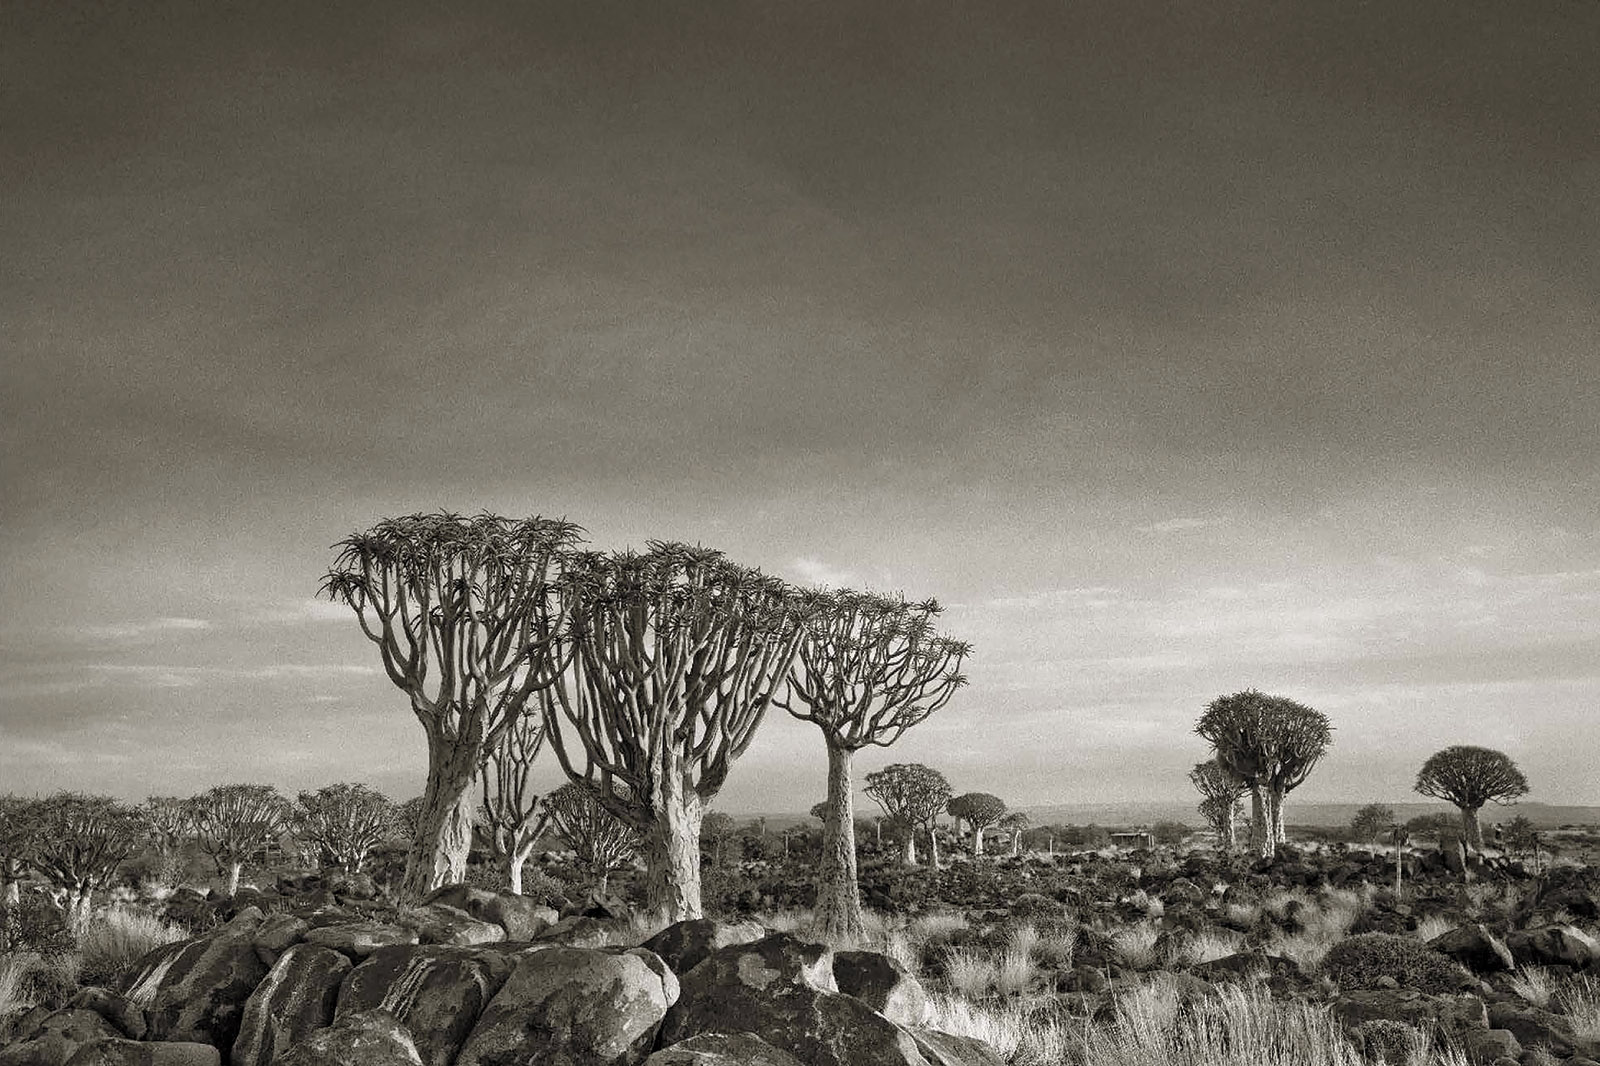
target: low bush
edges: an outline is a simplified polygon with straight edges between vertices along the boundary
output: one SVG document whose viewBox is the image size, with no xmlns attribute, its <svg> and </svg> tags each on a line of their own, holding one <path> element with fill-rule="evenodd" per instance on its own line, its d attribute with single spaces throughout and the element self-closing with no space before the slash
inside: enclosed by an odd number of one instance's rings
<svg viewBox="0 0 1600 1066">
<path fill-rule="evenodd" d="M 1401 985 L 1434 994 L 1453 992 L 1473 982 L 1471 975 L 1458 963 L 1411 937 L 1379 933 L 1367 933 L 1353 936 L 1335 945 L 1328 951 L 1321 964 L 1322 971 L 1345 989 L 1371 988 L 1383 977 L 1391 977 Z"/>
<path fill-rule="evenodd" d="M 82 984 L 114 987 L 142 957 L 159 946 L 189 938 L 188 930 L 163 921 L 154 915 L 132 910 L 117 909 L 99 912 L 90 917 L 79 931 L 78 944 L 81 961 L 79 979 Z"/>
</svg>

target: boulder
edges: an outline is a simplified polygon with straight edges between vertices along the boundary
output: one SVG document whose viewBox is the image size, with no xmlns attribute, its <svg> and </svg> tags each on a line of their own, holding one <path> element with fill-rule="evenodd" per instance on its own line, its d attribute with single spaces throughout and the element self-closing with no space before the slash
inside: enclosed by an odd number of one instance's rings
<svg viewBox="0 0 1600 1066">
<path fill-rule="evenodd" d="M 380 948 L 401 945 L 416 945 L 419 941 L 418 934 L 413 930 L 377 922 L 348 922 L 317 927 L 313 921 L 313 927 L 304 937 L 305 942 L 334 949 L 358 961 L 367 957 Z"/>
<path fill-rule="evenodd" d="M 301 941 L 310 930 L 310 924 L 306 919 L 287 913 L 281 913 L 268 916 L 257 930 L 253 943 L 255 951 L 265 964 L 271 968 L 289 947 Z"/>
<path fill-rule="evenodd" d="M 506 940 L 506 930 L 500 925 L 480 920 L 459 909 L 441 904 L 429 904 L 402 913 L 397 924 L 415 931 L 420 944 L 467 946 L 499 942 Z"/>
<path fill-rule="evenodd" d="M 695 919 L 673 923 L 640 945 L 659 955 L 678 975 L 686 974 L 716 950 L 729 946 L 753 942 L 767 935 L 766 930 L 757 923 L 751 922 L 729 924 L 706 919 Z"/>
<path fill-rule="evenodd" d="M 89 987 L 80 990 L 65 1002 L 64 1009 L 85 1009 L 94 1010 L 118 1029 L 123 1036 L 133 1040 L 141 1040 L 146 1034 L 146 1021 L 143 1010 L 119 993 L 99 987 Z"/>
<path fill-rule="evenodd" d="M 1548 925 L 1525 931 L 1514 932 L 1506 938 L 1506 944 L 1519 965 L 1536 965 L 1541 966 L 1564 965 L 1579 970 L 1600 958 L 1600 943 L 1581 930 L 1571 925 Z"/>
<path fill-rule="evenodd" d="M 1332 1012 L 1346 1027 L 1354 1027 L 1368 1021 L 1385 1019 L 1402 1022 L 1423 1029 L 1435 1026 L 1451 1031 L 1488 1028 L 1487 1012 L 1482 1000 L 1472 994 L 1430 995 L 1410 989 L 1353 990 L 1342 994 L 1332 1003 Z"/>
<path fill-rule="evenodd" d="M 1475 1066 L 1485 1066 L 1501 1059 L 1518 1060 L 1524 1052 L 1515 1034 L 1503 1029 L 1471 1030 L 1462 1036 L 1462 1046 L 1468 1061 Z"/>
<path fill-rule="evenodd" d="M 273 1061 L 273 1066 L 423 1066 L 410 1031 L 392 1015 L 382 1009 L 346 1015 L 331 1026 L 313 1034 Z"/>
<path fill-rule="evenodd" d="M 608 946 L 616 939 L 617 924 L 609 921 L 581 916 L 572 916 L 561 920 L 538 935 L 537 940 L 558 943 L 568 947 L 597 948 Z"/>
<path fill-rule="evenodd" d="M 268 970 L 254 950 L 254 938 L 261 921 L 260 913 L 249 908 L 214 933 L 186 945 L 165 971 L 146 1006 L 147 1040 L 206 1042 L 220 1049 L 229 1049 L 236 1039 L 245 1004 Z"/>
<path fill-rule="evenodd" d="M 517 941 L 531 940 L 557 922 L 559 917 L 556 911 L 532 898 L 506 893 L 498 893 L 463 885 L 449 885 L 436 890 L 422 900 L 423 904 L 440 904 L 458 909 L 479 920 L 499 925 L 504 929 L 507 939 Z"/>
<path fill-rule="evenodd" d="M 1489 1027 L 1506 1031 L 1514 1035 L 1522 1047 L 1529 1048 L 1544 1048 L 1561 1057 L 1565 1057 L 1574 1051 L 1573 1028 L 1567 1018 L 1528 1004 L 1509 1001 L 1489 1003 L 1487 1013 Z"/>
<path fill-rule="evenodd" d="M 93 1010 L 78 1008 L 54 1012 L 43 1019 L 41 1024 L 19 1031 L 29 1038 L 0 1049 L 0 1066 L 63 1066 L 81 1047 L 109 1039 L 123 1039 L 122 1034 L 109 1022 Z"/>
<path fill-rule="evenodd" d="M 208 1044 L 189 1042 L 144 1042 L 127 1039 L 110 1039 L 82 1046 L 64 1066 L 221 1066 L 222 1060 L 218 1048 Z"/>
<path fill-rule="evenodd" d="M 1454 959 L 1475 973 L 1482 974 L 1514 970 L 1516 961 L 1508 947 L 1481 923 L 1472 923 L 1444 933 L 1427 942 L 1430 947 Z"/>
<path fill-rule="evenodd" d="M 644 1062 L 644 1066 L 804 1066 L 800 1061 L 749 1033 L 719 1034 L 702 1035 L 654 1052 Z"/>
<path fill-rule="evenodd" d="M 506 981 L 514 962 L 498 953 L 441 945 L 416 947 L 400 946 L 379 949 L 352 971 L 340 990 L 335 1018 L 381 1010 L 393 1016 L 409 1030 L 424 1066 L 450 1066 L 487 1006 Z"/>
<path fill-rule="evenodd" d="M 316 1031 L 332 1023 L 342 980 L 352 971 L 352 963 L 343 953 L 314 944 L 296 944 L 286 949 L 245 1003 L 238 1035 L 232 1047 L 230 1066 L 268 1066 L 276 1057 Z"/>
<path fill-rule="evenodd" d="M 909 1028 L 922 1025 L 928 1008 L 928 997 L 920 981 L 898 962 L 886 955 L 870 951 L 840 951 L 835 953 L 832 967 L 838 991 L 859 999 L 895 1023 Z"/>
<path fill-rule="evenodd" d="M 993 1048 L 979 1040 L 933 1030 L 913 1029 L 911 1034 L 918 1047 L 931 1066 L 1005 1066 L 1005 1060 L 999 1056 Z"/>
<path fill-rule="evenodd" d="M 128 972 L 117 991 L 136 1004 L 148 1003 L 175 962 L 192 941 L 180 941 L 159 946 L 140 958 Z"/>
<path fill-rule="evenodd" d="M 560 946 L 514 955 L 515 969 L 483 1013 L 456 1060 L 456 1066 L 500 1066 L 505 1063 L 546 1062 L 561 1066 L 631 1066 L 644 1058 L 653 1045 L 662 1020 L 673 1001 L 659 971 L 636 952 L 616 953 Z"/>
<path fill-rule="evenodd" d="M 366 901 L 376 900 L 381 895 L 372 878 L 365 873 L 354 873 L 336 872 L 326 879 L 326 884 L 332 895 L 341 900 Z"/>
</svg>

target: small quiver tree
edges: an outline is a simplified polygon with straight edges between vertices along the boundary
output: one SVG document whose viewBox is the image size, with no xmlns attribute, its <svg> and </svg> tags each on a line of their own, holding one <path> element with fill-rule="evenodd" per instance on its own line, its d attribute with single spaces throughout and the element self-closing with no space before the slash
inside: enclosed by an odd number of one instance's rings
<svg viewBox="0 0 1600 1066">
<path fill-rule="evenodd" d="M 800 595 L 781 581 L 733 563 L 712 549 L 651 541 L 647 553 L 586 554 L 575 560 L 561 588 L 572 649 L 571 667 L 544 698 L 553 748 L 568 779 L 591 787 L 598 802 L 644 837 L 647 868 L 646 907 L 672 922 L 702 917 L 699 832 L 708 803 L 722 788 L 732 763 L 747 749 L 796 653 L 805 606 Z"/>
<path fill-rule="evenodd" d="M 428 741 L 428 770 L 422 806 L 407 861 L 405 891 L 416 896 L 464 879 L 472 841 L 474 777 L 534 695 L 549 685 L 564 667 L 558 648 L 562 618 L 552 586 L 582 531 L 577 526 L 536 516 L 517 521 L 487 514 L 468 519 L 443 512 L 388 519 L 341 542 L 335 564 L 324 579 L 321 593 L 354 609 L 363 634 L 376 645 L 389 680 L 405 693 Z"/>
<path fill-rule="evenodd" d="M 1450 802 L 1460 810 L 1463 836 L 1467 847 L 1480 853 L 1483 845 L 1479 814 L 1486 803 L 1507 804 L 1530 791 L 1526 778 L 1511 759 L 1502 752 L 1481 747 L 1459 745 L 1446 748 L 1429 757 L 1420 770 L 1414 788 L 1421 795 Z"/>
<path fill-rule="evenodd" d="M 946 807 L 947 812 L 954 818 L 970 827 L 973 834 L 972 852 L 975 857 L 983 855 L 983 838 L 986 830 L 998 824 L 1007 812 L 1006 804 L 998 797 L 988 793 L 974 792 L 960 795 L 950 800 Z"/>
<path fill-rule="evenodd" d="M 1218 851 L 1234 852 L 1238 845 L 1235 812 L 1248 786 L 1243 779 L 1229 770 L 1214 758 L 1205 762 L 1196 764 L 1189 774 L 1189 779 L 1202 797 L 1198 809 L 1216 835 Z"/>
<path fill-rule="evenodd" d="M 932 865 L 938 870 L 938 843 L 934 828 L 938 815 L 943 812 L 952 795 L 951 787 L 943 774 L 922 764 L 892 764 L 867 776 L 864 792 L 882 807 L 888 817 L 905 830 L 903 861 L 906 866 L 916 866 L 915 829 L 926 828 L 930 838 Z"/>
<path fill-rule="evenodd" d="M 852 760 L 856 752 L 870 745 L 886 747 L 946 705 L 967 680 L 960 670 L 971 646 L 940 635 L 933 627 L 942 609 L 934 599 L 912 604 L 902 598 L 844 590 L 812 592 L 808 624 L 790 678 L 789 688 L 776 702 L 793 717 L 815 724 L 821 731 L 828 758 L 828 794 L 824 804 L 822 854 L 818 869 L 816 913 L 820 929 L 831 938 L 859 938 L 864 931 L 855 840 Z"/>
<path fill-rule="evenodd" d="M 10 793 L 0 794 L 0 910 L 14 908 L 20 900 L 20 883 L 27 871 L 36 848 L 39 828 L 33 807 L 34 801 Z"/>
<path fill-rule="evenodd" d="M 293 824 L 295 835 L 313 848 L 320 867 L 360 873 L 371 851 L 393 835 L 397 815 L 395 806 L 386 796 L 364 784 L 341 783 L 299 793 Z"/>
<path fill-rule="evenodd" d="M 1396 814 L 1392 807 L 1379 803 L 1370 803 L 1361 807 L 1352 818 L 1350 825 L 1350 834 L 1353 841 L 1360 843 L 1370 843 L 1389 830 L 1396 822 Z"/>
<path fill-rule="evenodd" d="M 215 787 L 193 798 L 190 802 L 199 846 L 212 859 L 219 874 L 224 877 L 226 895 L 232 896 L 237 892 L 244 864 L 263 854 L 276 835 L 289 827 L 292 818 L 289 804 L 271 785 L 235 784 Z"/>
<path fill-rule="evenodd" d="M 1031 817 L 1023 811 L 1010 811 L 998 822 L 998 828 L 1009 836 L 1010 846 L 1010 853 L 1014 858 L 1020 855 L 1024 835 L 1031 825 Z"/>
<path fill-rule="evenodd" d="M 533 790 L 532 769 L 546 737 L 546 725 L 542 714 L 522 714 L 507 731 L 498 746 L 491 752 L 481 768 L 483 795 L 481 810 L 482 823 L 490 836 L 493 854 L 507 864 L 509 891 L 521 895 L 524 867 L 548 821 L 548 815 L 540 794 Z"/>
<path fill-rule="evenodd" d="M 577 859 L 593 877 L 596 895 L 604 896 L 608 890 L 610 873 L 625 864 L 637 850 L 638 836 L 631 827 L 600 804 L 591 789 L 581 783 L 569 782 L 552 792 L 545 801 L 554 830 L 573 851 Z"/>
<path fill-rule="evenodd" d="M 150 796 L 140 805 L 139 809 L 148 827 L 149 835 L 160 861 L 160 881 L 171 886 L 177 881 L 180 869 L 178 855 L 183 842 L 195 834 L 189 801 L 181 797 L 169 796 Z"/>
<path fill-rule="evenodd" d="M 38 827 L 37 840 L 31 864 L 67 894 L 70 917 L 78 921 L 88 915 L 94 891 L 109 887 L 120 865 L 127 860 L 144 838 L 148 827 L 137 810 L 107 797 L 60 791 L 30 805 L 30 812 Z"/>
</svg>

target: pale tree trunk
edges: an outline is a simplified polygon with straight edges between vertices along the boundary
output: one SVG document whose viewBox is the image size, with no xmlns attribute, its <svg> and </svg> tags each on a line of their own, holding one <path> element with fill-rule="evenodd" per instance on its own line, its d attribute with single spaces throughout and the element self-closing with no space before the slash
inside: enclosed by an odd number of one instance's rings
<svg viewBox="0 0 1600 1066">
<path fill-rule="evenodd" d="M 1480 808 L 1474 808 L 1460 807 L 1463 829 L 1463 838 L 1469 852 L 1481 854 L 1483 847 L 1482 831 L 1479 816 Z"/>
<path fill-rule="evenodd" d="M 20 884 L 18 879 L 6 878 L 0 892 L 0 901 L 7 907 L 13 908 L 20 905 Z"/>
<path fill-rule="evenodd" d="M 1020 856 L 1023 837 L 1023 833 L 1019 832 L 1012 836 L 1011 856 L 1016 857 Z"/>
<path fill-rule="evenodd" d="M 981 857 L 984 853 L 984 826 L 974 824 L 972 828 L 974 836 L 973 845 L 973 853 L 974 857 Z"/>
<path fill-rule="evenodd" d="M 655 818 L 646 835 L 647 876 L 646 907 L 649 912 L 671 922 L 702 918 L 700 839 L 704 812 L 703 800 L 687 782 L 679 759 L 668 753 L 654 795 Z"/>
<path fill-rule="evenodd" d="M 914 868 L 918 863 L 915 838 L 915 830 L 914 826 L 906 825 L 905 830 L 905 837 L 902 844 L 902 865 Z"/>
<path fill-rule="evenodd" d="M 429 768 L 423 803 L 407 863 L 403 892 L 413 897 L 422 896 L 444 885 L 464 882 L 471 847 L 474 801 L 472 789 L 477 767 L 475 747 L 451 742 L 429 732 Z"/>
<path fill-rule="evenodd" d="M 940 867 L 939 845 L 937 835 L 937 822 L 930 822 L 928 826 L 930 849 L 930 862 L 932 871 L 939 871 Z"/>
<path fill-rule="evenodd" d="M 1234 804 L 1230 802 L 1221 817 L 1221 844 L 1228 853 L 1234 852 L 1238 846 Z"/>
<path fill-rule="evenodd" d="M 1272 859 L 1275 855 L 1275 834 L 1272 830 L 1267 801 L 1259 784 L 1251 784 L 1252 811 L 1251 842 L 1253 851 L 1260 857 Z"/>
<path fill-rule="evenodd" d="M 596 895 L 602 898 L 606 896 L 608 892 L 609 880 L 609 868 L 605 867 L 600 867 L 596 880 Z"/>
<path fill-rule="evenodd" d="M 235 860 L 228 862 L 226 870 L 225 895 L 231 897 L 237 894 L 242 873 L 243 862 Z"/>
<path fill-rule="evenodd" d="M 1269 793 L 1269 799 L 1272 816 L 1272 831 L 1275 844 L 1284 844 L 1288 842 L 1284 823 L 1283 804 L 1286 793 L 1281 787 L 1272 787 Z"/>
<path fill-rule="evenodd" d="M 83 923 L 87 921 L 91 914 L 93 889 L 91 884 L 85 883 L 80 883 L 71 894 L 68 913 L 68 920 L 74 929 L 81 929 Z"/>
<path fill-rule="evenodd" d="M 819 868 L 815 914 L 822 935 L 830 940 L 859 940 L 865 933 L 858 881 L 851 774 L 852 752 L 828 743 L 828 789 L 823 831 L 822 852 Z"/>
<path fill-rule="evenodd" d="M 522 895 L 524 866 L 534 851 L 536 839 L 532 834 L 522 838 L 513 838 L 508 858 L 509 887 L 512 894 Z"/>
</svg>

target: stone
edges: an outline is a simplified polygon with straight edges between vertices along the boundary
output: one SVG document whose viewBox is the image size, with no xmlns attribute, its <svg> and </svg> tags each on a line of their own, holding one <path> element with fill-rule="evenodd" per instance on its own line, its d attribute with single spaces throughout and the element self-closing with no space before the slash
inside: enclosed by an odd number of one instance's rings
<svg viewBox="0 0 1600 1066">
<path fill-rule="evenodd" d="M 128 1039 L 110 1039 L 82 1046 L 67 1062 L 65 1066 L 221 1066 L 222 1060 L 218 1048 L 208 1044 L 189 1042 L 144 1042 Z"/>
<path fill-rule="evenodd" d="M 662 957 L 678 975 L 686 974 L 716 950 L 729 946 L 753 942 L 767 936 L 766 930 L 755 922 L 730 924 L 702 918 L 678 922 L 663 929 L 640 945 Z"/>
<path fill-rule="evenodd" d="M 514 1063 L 547 1063 L 551 1066 L 629 1066 L 642 1060 L 655 1044 L 658 1029 L 672 1002 L 668 987 L 656 969 L 637 953 L 614 953 L 591 949 L 558 946 L 514 955 L 515 968 L 483 1013 L 456 1060 L 456 1066 L 503 1066 Z"/>
<path fill-rule="evenodd" d="M 386 1011 L 374 1010 L 346 1015 L 331 1026 L 313 1034 L 276 1059 L 271 1066 L 424 1066 L 408 1028 Z"/>
<path fill-rule="evenodd" d="M 143 1039 L 147 1026 L 143 1010 L 119 993 L 99 987 L 89 987 L 80 990 L 65 1002 L 64 1009 L 85 1009 L 94 1010 L 119 1030 L 122 1035 L 133 1040 Z"/>
<path fill-rule="evenodd" d="M 572 916 L 562 919 L 538 935 L 537 940 L 558 943 L 569 947 L 598 948 L 611 945 L 616 938 L 617 924 L 604 920 L 579 916 Z"/>
<path fill-rule="evenodd" d="M 506 940 L 506 930 L 498 924 L 482 921 L 459 909 L 441 904 L 431 904 L 403 912 L 397 923 L 415 931 L 420 943 L 427 944 L 466 946 L 499 942 Z"/>
<path fill-rule="evenodd" d="M 881 953 L 869 951 L 837 951 L 834 955 L 832 968 L 838 990 L 859 999 L 890 1020 L 905 1027 L 915 1027 L 923 1024 L 928 1008 L 928 997 L 920 981 L 897 961 Z"/>
<path fill-rule="evenodd" d="M 253 945 L 257 954 L 267 966 L 271 967 L 289 947 L 301 941 L 310 930 L 310 924 L 306 919 L 287 913 L 279 913 L 266 918 L 256 932 Z"/>
<path fill-rule="evenodd" d="M 147 1040 L 205 1042 L 223 1050 L 229 1049 L 236 1039 L 245 1003 L 269 970 L 254 951 L 253 940 L 262 915 L 249 908 L 214 933 L 187 944 L 167 968 L 146 1005 Z M 130 994 L 129 998 L 137 1002 L 140 997 Z"/>
<path fill-rule="evenodd" d="M 0 1066 L 63 1066 L 81 1047 L 109 1039 L 123 1039 L 122 1034 L 96 1011 L 81 1008 L 52 1012 L 38 1025 L 27 1030 L 29 1038 L 0 1049 Z"/>
<path fill-rule="evenodd" d="M 805 1066 L 800 1061 L 749 1033 L 720 1034 L 716 1033 L 697 1036 L 654 1052 L 644 1062 L 644 1066 Z"/>
<path fill-rule="evenodd" d="M 1498 1059 L 1517 1060 L 1522 1054 L 1522 1048 L 1515 1035 L 1504 1029 L 1471 1030 L 1462 1036 L 1462 1045 L 1469 1062 L 1480 1066 L 1491 1063 Z"/>
<path fill-rule="evenodd" d="M 130 969 L 117 990 L 134 1004 L 148 1004 L 168 972 L 179 957 L 192 941 L 179 941 L 158 946 L 138 960 Z"/>
<path fill-rule="evenodd" d="M 343 953 L 318 945 L 301 943 L 286 949 L 246 1002 L 239 1030 L 231 1051 L 230 1066 L 269 1066 L 274 1058 L 333 1021 L 341 983 L 352 970 L 352 963 Z"/>
<path fill-rule="evenodd" d="M 911 1034 L 918 1048 L 932 1066 L 1006 1066 L 1005 1062 L 992 1047 L 979 1040 L 933 1030 L 913 1029 Z"/>
<path fill-rule="evenodd" d="M 1354 1027 L 1366 1021 L 1385 1019 L 1402 1022 L 1424 1029 L 1436 1025 L 1454 1031 L 1488 1028 L 1487 1012 L 1482 1000 L 1472 994 L 1430 995 L 1410 989 L 1389 990 L 1357 990 L 1343 993 L 1332 1003 L 1332 1014 L 1347 1027 Z"/>
<path fill-rule="evenodd" d="M 413 930 L 383 923 L 358 921 L 318 927 L 313 922 L 313 928 L 305 935 L 304 942 L 332 948 L 358 961 L 365 958 L 380 948 L 401 945 L 416 945 L 419 941 L 418 934 Z"/>
<path fill-rule="evenodd" d="M 1505 1001 L 1488 1004 L 1487 1014 L 1488 1024 L 1492 1029 L 1504 1030 L 1514 1034 L 1521 1046 L 1529 1048 L 1538 1047 L 1547 1049 L 1562 1057 L 1569 1055 L 1574 1049 L 1571 1023 L 1564 1017 L 1529 1004 Z"/>
<path fill-rule="evenodd" d="M 513 961 L 495 952 L 442 945 L 388 947 L 377 950 L 350 974 L 340 990 L 335 1018 L 377 1010 L 388 1012 L 409 1029 L 424 1066 L 450 1066 L 486 1007 L 500 990 L 514 967 Z"/>
<path fill-rule="evenodd" d="M 326 885 L 334 896 L 342 900 L 367 901 L 375 900 L 381 895 L 372 878 L 364 873 L 355 873 L 335 872 L 326 879 Z"/>
<path fill-rule="evenodd" d="M 1481 974 L 1507 971 L 1515 969 L 1515 959 L 1506 944 L 1496 937 L 1481 923 L 1472 923 L 1444 933 L 1428 942 L 1428 946 L 1454 959 L 1475 973 Z"/>
<path fill-rule="evenodd" d="M 557 922 L 559 917 L 555 910 L 531 898 L 508 893 L 498 893 L 463 885 L 448 885 L 436 890 L 423 899 L 423 904 L 441 904 L 459 909 L 482 921 L 500 925 L 506 933 L 506 939 L 517 941 L 531 940 Z"/>
<path fill-rule="evenodd" d="M 1550 925 L 1513 933 L 1506 938 L 1506 944 L 1520 966 L 1543 966 L 1564 965 L 1579 970 L 1600 958 L 1600 943 L 1581 930 L 1571 925 Z"/>
</svg>

